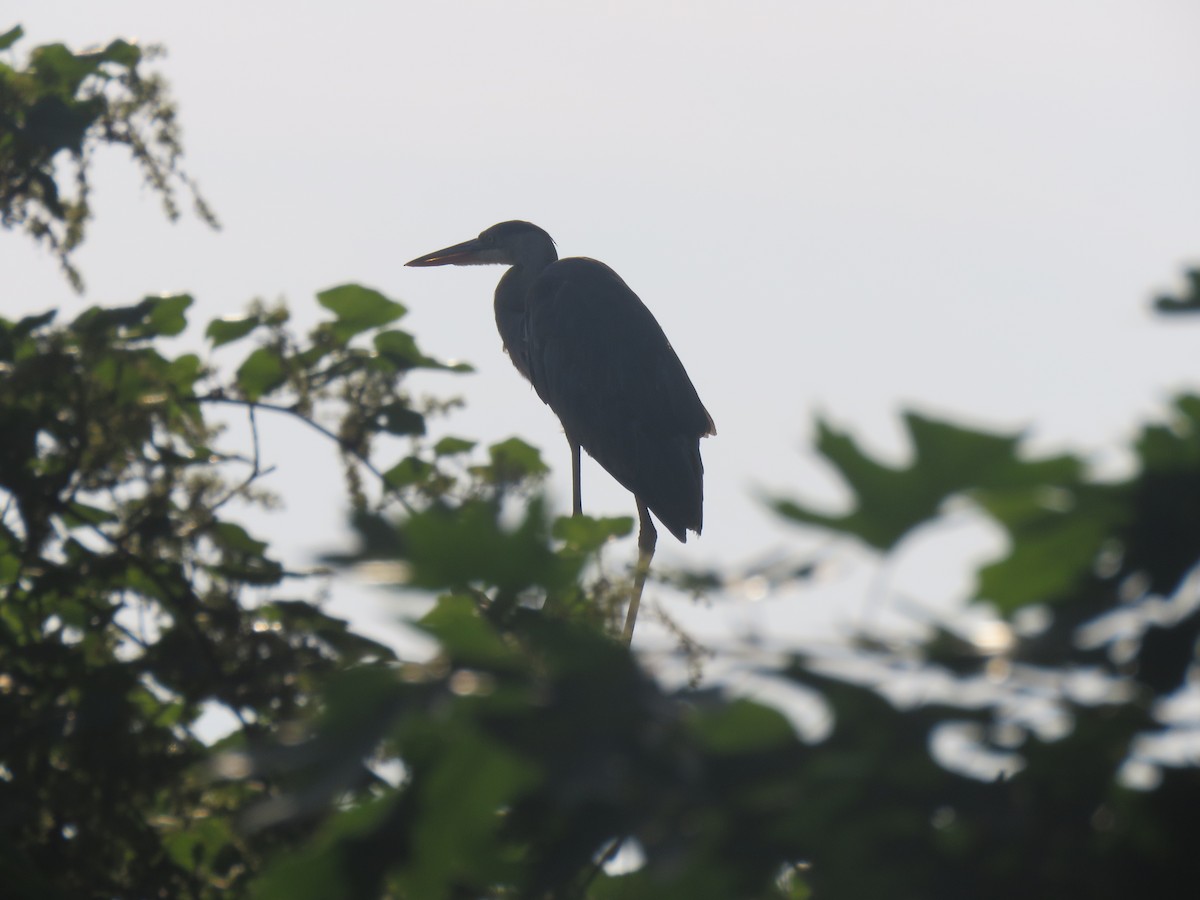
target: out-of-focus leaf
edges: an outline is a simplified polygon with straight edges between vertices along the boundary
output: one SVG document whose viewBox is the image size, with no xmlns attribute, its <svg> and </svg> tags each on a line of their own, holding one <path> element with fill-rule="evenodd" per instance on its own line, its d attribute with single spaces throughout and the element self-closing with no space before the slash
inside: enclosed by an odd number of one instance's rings
<svg viewBox="0 0 1200 900">
<path fill-rule="evenodd" d="M 564 574 L 556 556 L 549 546 L 548 529 L 540 499 L 531 503 L 523 520 L 514 529 L 501 526 L 497 507 L 493 503 L 470 499 L 454 509 L 437 507 L 414 514 L 402 523 L 400 531 L 407 545 L 408 560 L 413 567 L 413 585 L 454 589 L 477 583 L 494 585 L 502 591 L 514 592 L 536 584 L 551 586 L 560 584 Z"/>
<path fill-rule="evenodd" d="M 6 32 L 0 35 L 0 51 L 5 50 L 9 48 L 24 36 L 23 28 L 18 24 Z"/>
<path fill-rule="evenodd" d="M 149 334 L 156 336 L 174 336 L 183 332 L 187 325 L 186 311 L 194 301 L 192 296 L 185 294 L 149 297 L 145 300 L 152 306 L 148 318 Z"/>
<path fill-rule="evenodd" d="M 249 401 L 257 400 L 283 384 L 286 379 L 286 373 L 283 361 L 278 351 L 270 347 L 261 347 L 252 352 L 237 370 L 236 377 L 237 385 Z"/>
<path fill-rule="evenodd" d="M 904 418 L 913 448 L 913 460 L 908 466 L 890 466 L 868 457 L 848 434 L 836 431 L 825 422 L 819 423 L 817 450 L 834 466 L 854 495 L 852 512 L 842 515 L 823 513 L 789 500 L 775 500 L 773 506 L 783 517 L 848 533 L 881 550 L 891 549 L 912 529 L 937 516 L 944 501 L 950 496 L 976 488 L 1020 488 L 1078 480 L 1081 469 L 1078 459 L 1067 456 L 1029 462 L 1022 461 L 1017 454 L 1020 436 L 994 434 L 971 430 L 911 413 Z"/>
<path fill-rule="evenodd" d="M 413 844 L 413 854 L 397 874 L 403 897 L 450 897 L 454 887 L 464 883 L 476 886 L 472 896 L 489 883 L 504 883 L 507 869 L 515 869 L 515 859 L 505 864 L 499 840 L 505 825 L 499 814 L 527 785 L 537 780 L 539 771 L 477 728 L 462 727 L 457 734 L 449 732 L 442 752 L 424 779 L 425 814 Z"/>
<path fill-rule="evenodd" d="M 1025 605 L 1054 602 L 1065 596 L 1090 573 L 1103 546 L 1121 523 L 1125 508 L 1111 489 L 1095 486 L 1081 486 L 1072 490 L 1024 489 L 976 492 L 975 497 L 982 507 L 1008 530 L 1012 543 L 1009 553 L 1002 559 L 984 567 L 978 573 L 977 596 L 996 605 L 1006 615 Z"/>
<path fill-rule="evenodd" d="M 549 472 L 549 468 L 542 460 L 538 449 L 515 436 L 487 447 L 491 463 L 491 476 L 498 483 L 522 481 L 527 478 L 544 476 Z"/>
<path fill-rule="evenodd" d="M 59 310 L 53 309 L 43 313 L 24 317 L 16 323 L 12 330 L 15 337 L 23 338 L 51 324 L 57 316 Z"/>
<path fill-rule="evenodd" d="M 397 401 L 386 406 L 379 410 L 377 420 L 380 426 L 389 433 L 399 435 L 421 435 L 425 433 L 425 417 L 403 402 Z"/>
<path fill-rule="evenodd" d="M 448 456 L 462 454 L 470 451 L 476 446 L 476 442 L 450 436 L 441 438 L 434 446 L 433 450 L 436 456 Z"/>
<path fill-rule="evenodd" d="M 361 332 L 380 327 L 402 317 L 407 311 L 403 305 L 389 299 L 376 290 L 355 284 L 346 284 L 317 293 L 318 302 L 336 315 L 336 321 L 331 328 L 341 341 L 347 341 Z"/>
<path fill-rule="evenodd" d="M 213 319 L 208 325 L 205 332 L 214 348 L 237 340 L 253 332 L 261 323 L 261 317 L 255 315 L 232 318 Z"/>
<path fill-rule="evenodd" d="M 266 542 L 255 539 L 242 526 L 232 522 L 219 522 L 211 528 L 211 535 L 214 541 L 225 550 L 251 555 L 260 555 L 265 552 L 267 546 Z"/>
<path fill-rule="evenodd" d="M 715 704 L 701 706 L 695 709 L 689 719 L 691 725 L 705 746 L 719 754 L 733 754 L 759 751 L 798 744 L 798 740 L 790 724 L 778 710 L 744 699 L 733 699 Z"/>
<path fill-rule="evenodd" d="M 386 471 L 383 476 L 386 483 L 391 489 L 398 489 L 424 481 L 433 470 L 433 465 L 417 457 L 409 456 L 404 459 Z"/>
<path fill-rule="evenodd" d="M 75 501 L 71 503 L 63 514 L 63 522 L 70 528 L 85 526 L 93 526 L 115 521 L 117 517 L 109 510 Z"/>
<path fill-rule="evenodd" d="M 99 54 L 103 60 L 116 63 L 127 68 L 134 68 L 142 59 L 142 51 L 137 45 L 121 39 L 114 39 Z"/>
<path fill-rule="evenodd" d="M 516 647 L 503 641 L 495 629 L 480 616 L 475 602 L 469 596 L 449 594 L 442 596 L 434 607 L 419 622 L 420 627 L 437 638 L 456 665 L 491 669 L 511 667 L 523 661 L 522 655 Z"/>
<path fill-rule="evenodd" d="M 427 368 L 452 371 L 462 373 L 473 371 L 471 366 L 461 363 L 445 363 L 428 356 L 420 351 L 414 337 L 405 331 L 390 330 L 377 334 L 374 338 L 373 343 L 380 356 L 398 369 Z"/>
<path fill-rule="evenodd" d="M 1155 308 L 1159 313 L 1166 314 L 1193 313 L 1200 312 L 1200 269 L 1191 269 L 1186 272 L 1186 279 L 1187 283 L 1185 291 L 1180 296 L 1168 295 L 1161 295 L 1155 299 L 1154 304 Z"/>
<path fill-rule="evenodd" d="M 597 518 L 581 515 L 557 518 L 553 526 L 553 536 L 563 541 L 574 550 L 590 553 L 597 550 L 611 539 L 626 536 L 632 532 L 634 521 L 630 516 Z"/>
</svg>

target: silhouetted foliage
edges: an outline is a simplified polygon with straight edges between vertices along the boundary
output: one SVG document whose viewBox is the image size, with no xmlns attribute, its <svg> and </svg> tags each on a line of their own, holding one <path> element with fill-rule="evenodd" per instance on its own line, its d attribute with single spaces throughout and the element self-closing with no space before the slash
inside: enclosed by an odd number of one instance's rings
<svg viewBox="0 0 1200 900">
<path fill-rule="evenodd" d="M 754 672 L 826 711 L 828 731 L 801 741 L 782 712 L 715 687 L 667 688 L 612 633 L 630 585 L 600 563 L 603 547 L 632 531 L 631 519 L 549 519 L 538 487 L 548 471 L 537 450 L 515 437 L 483 448 L 467 438 L 426 438 L 426 419 L 450 404 L 411 396 L 404 381 L 413 368 L 447 369 L 397 326 L 406 308 L 369 287 L 343 284 L 316 297 L 329 316 L 305 336 L 293 331 L 285 309 L 253 305 L 244 316 L 208 323 L 209 358 L 169 349 L 187 326 L 188 295 L 151 297 L 126 307 L 89 309 L 61 323 L 55 311 L 0 321 L 0 883 L 4 897 L 539 898 L 1175 897 L 1200 878 L 1192 841 L 1200 822 L 1195 675 L 1200 623 L 1200 397 L 1178 397 L 1166 421 L 1145 426 L 1135 440 L 1136 470 L 1124 480 L 1097 479 L 1079 456 L 1029 457 L 1020 439 L 909 414 L 912 460 L 901 466 L 875 459 L 848 434 L 822 422 L 816 446 L 851 489 L 850 511 L 832 514 L 786 498 L 772 504 L 789 522 L 846 536 L 886 555 L 951 502 L 969 504 L 1008 535 L 1005 556 L 980 569 L 974 603 L 994 612 L 986 641 L 952 618 L 904 641 L 862 633 L 835 651 L 797 646 L 790 658 L 752 661 Z M 436 649 L 407 660 L 323 612 L 309 572 L 288 572 L 233 514 L 263 496 L 259 416 L 294 417 L 340 448 L 360 550 L 327 560 L 338 567 L 370 563 L 431 604 L 418 623 Z M 230 448 L 213 423 L 216 409 L 248 417 L 249 447 Z M 233 730 L 213 744 L 197 737 L 197 722 L 211 709 L 225 709 Z M 720 597 L 725 574 L 670 573 L 669 582 Z M 50 51 L 71 66 L 136 63 L 122 41 L 104 59 Z M 23 180 L 6 130 L 0 142 L 7 186 Z M 771 584 L 810 574 L 809 564 L 764 574 Z M 34 153 L 24 160 L 31 186 L 47 159 Z M 80 124 L 77 143 L 105 139 Z"/>
<path fill-rule="evenodd" d="M 75 53 L 61 43 L 34 47 L 22 69 L 0 62 L 0 223 L 6 228 L 20 226 L 36 240 L 50 247 L 75 289 L 82 290 L 82 277 L 71 261 L 71 255 L 84 239 L 86 224 L 91 215 L 89 171 L 93 152 L 102 145 L 124 146 L 162 201 L 167 217 L 178 218 L 177 189 L 184 188 L 192 196 L 197 214 L 214 228 L 217 221 L 181 166 L 182 149 L 175 110 L 162 77 L 143 68 L 159 51 L 119 39 L 99 49 Z M 0 52 L 11 49 L 24 35 L 20 25 L 0 35 Z M 69 159 L 73 186 L 65 186 L 63 159 Z"/>
</svg>

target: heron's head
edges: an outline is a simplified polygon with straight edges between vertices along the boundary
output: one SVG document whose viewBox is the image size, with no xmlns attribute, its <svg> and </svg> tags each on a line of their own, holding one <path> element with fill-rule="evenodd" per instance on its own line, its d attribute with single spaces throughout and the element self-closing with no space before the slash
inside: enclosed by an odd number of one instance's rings
<svg viewBox="0 0 1200 900">
<path fill-rule="evenodd" d="M 478 237 L 425 255 L 406 263 L 407 266 L 419 267 L 449 265 L 481 265 L 492 264 L 545 266 L 557 259 L 554 242 L 545 231 L 529 222 L 515 220 L 500 223 L 485 230 Z"/>
</svg>

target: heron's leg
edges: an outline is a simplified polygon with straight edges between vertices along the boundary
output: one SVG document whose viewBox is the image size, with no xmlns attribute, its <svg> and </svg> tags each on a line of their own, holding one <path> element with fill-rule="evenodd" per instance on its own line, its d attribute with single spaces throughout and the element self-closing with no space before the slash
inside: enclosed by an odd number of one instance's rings
<svg viewBox="0 0 1200 900">
<path fill-rule="evenodd" d="M 582 516 L 581 487 L 580 471 L 581 459 L 581 449 L 579 443 L 568 438 L 571 450 L 573 502 L 573 516 Z"/>
<path fill-rule="evenodd" d="M 656 546 L 657 533 L 647 507 L 638 497 L 637 502 L 639 518 L 639 533 L 638 540 L 639 556 L 635 572 L 634 584 L 623 632 L 625 643 L 631 643 L 642 594 Z"/>
</svg>

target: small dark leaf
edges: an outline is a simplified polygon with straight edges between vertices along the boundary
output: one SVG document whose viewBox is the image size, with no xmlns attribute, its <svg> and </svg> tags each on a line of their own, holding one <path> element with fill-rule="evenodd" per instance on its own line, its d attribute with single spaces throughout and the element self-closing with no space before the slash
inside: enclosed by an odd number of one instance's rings
<svg viewBox="0 0 1200 900">
<path fill-rule="evenodd" d="M 1163 295 L 1156 298 L 1154 302 L 1155 309 L 1160 313 L 1167 314 L 1192 313 L 1200 312 L 1200 269 L 1191 269 L 1186 273 L 1187 287 L 1182 296 Z"/>
<path fill-rule="evenodd" d="M 211 528 L 211 535 L 215 541 L 223 550 L 252 555 L 260 555 L 266 551 L 267 543 L 254 538 L 240 525 L 230 522 L 219 522 Z"/>
<path fill-rule="evenodd" d="M 23 338 L 52 323 L 56 317 L 58 310 L 53 309 L 43 313 L 24 317 L 16 323 L 12 330 L 14 337 Z"/>
<path fill-rule="evenodd" d="M 397 435 L 421 435 L 425 433 L 425 420 L 423 416 L 402 402 L 395 402 L 384 407 L 377 412 L 377 425 L 389 433 Z"/>
</svg>

